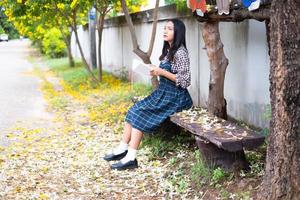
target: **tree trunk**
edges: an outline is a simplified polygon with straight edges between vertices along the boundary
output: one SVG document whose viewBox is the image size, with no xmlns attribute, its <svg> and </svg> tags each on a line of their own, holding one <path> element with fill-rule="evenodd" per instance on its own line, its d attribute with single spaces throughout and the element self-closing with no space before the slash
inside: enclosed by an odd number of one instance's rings
<svg viewBox="0 0 300 200">
<path fill-rule="evenodd" d="M 71 33 L 66 34 L 63 29 L 62 25 L 58 23 L 57 24 L 62 35 L 64 41 L 67 47 L 67 53 L 69 61 L 69 65 L 70 67 L 74 67 L 75 65 L 74 59 L 71 51 Z"/>
<path fill-rule="evenodd" d="M 95 76 L 91 70 L 91 69 L 85 58 L 80 42 L 77 30 L 76 17 L 76 15 L 74 14 L 72 19 L 74 23 L 72 27 L 73 30 L 75 35 L 76 41 L 78 45 L 78 46 L 81 56 L 83 64 L 86 69 L 90 74 L 92 78 L 95 83 L 99 83 L 99 81 Z"/>
<path fill-rule="evenodd" d="M 72 54 L 71 47 L 71 43 L 70 39 L 71 41 L 71 36 L 66 36 L 65 42 L 67 47 L 67 53 L 69 61 L 69 63 L 70 67 L 74 67 L 75 65 L 74 59 Z"/>
<path fill-rule="evenodd" d="M 270 124 L 270 130 L 269 143 L 267 151 L 267 159 L 265 176 L 263 183 L 261 199 L 277 200 L 278 199 L 290 200 L 299 199 L 300 195 L 300 14 L 300 2 L 296 0 L 273 0 L 271 8 L 271 19 L 270 38 L 271 52 L 270 57 L 271 61 L 270 72 L 270 92 L 271 98 L 272 118 Z"/>
<path fill-rule="evenodd" d="M 98 70 L 98 78 L 101 83 L 102 79 L 102 68 L 103 70 L 102 61 L 102 55 L 101 57 L 102 53 L 101 48 L 102 42 L 102 38 L 104 23 L 105 15 L 100 14 L 98 21 L 98 41 L 99 39 L 98 46 L 98 67 L 99 65 Z"/>
<path fill-rule="evenodd" d="M 203 36 L 208 57 L 210 64 L 210 78 L 209 87 L 208 108 L 209 112 L 223 119 L 227 119 L 226 102 L 224 98 L 224 85 L 225 75 L 226 69 L 228 65 L 228 60 L 224 54 L 223 45 L 221 41 L 219 30 L 219 22 L 207 22 L 204 26 L 203 32 Z"/>
<path fill-rule="evenodd" d="M 149 48 L 147 52 L 142 51 L 139 47 L 133 23 L 127 7 L 126 1 L 125 0 L 121 0 L 121 4 L 130 33 L 131 33 L 131 37 L 133 46 L 133 52 L 142 59 L 145 64 L 151 64 L 151 60 L 150 59 L 152 52 L 153 47 L 155 39 L 157 23 L 157 15 L 159 3 L 159 0 L 156 0 L 155 8 L 154 9 L 154 13 L 153 26 L 152 33 L 150 41 Z M 157 76 L 152 76 L 151 81 L 153 88 L 157 88 L 159 84 L 158 81 Z"/>
<path fill-rule="evenodd" d="M 270 55 L 270 49 L 271 51 L 270 42 L 270 20 L 266 20 L 265 23 L 266 30 L 267 40 L 268 52 L 269 57 Z"/>
</svg>

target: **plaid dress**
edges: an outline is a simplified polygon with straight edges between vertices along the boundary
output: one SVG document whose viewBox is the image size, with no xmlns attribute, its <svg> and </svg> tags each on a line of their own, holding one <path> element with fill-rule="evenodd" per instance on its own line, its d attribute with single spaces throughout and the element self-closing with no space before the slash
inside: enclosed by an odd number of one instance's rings
<svg viewBox="0 0 300 200">
<path fill-rule="evenodd" d="M 138 102 L 131 107 L 127 113 L 125 121 L 132 125 L 132 127 L 137 129 L 145 133 L 151 133 L 155 131 L 163 121 L 176 112 L 180 112 L 184 109 L 189 109 L 192 105 L 192 100 L 189 94 L 187 89 L 180 86 L 175 86 L 178 84 L 160 75 L 160 82 L 158 88 L 152 92 L 149 96 Z M 164 60 L 160 63 L 160 67 L 170 72 L 174 71 L 171 64 L 168 60 Z"/>
</svg>

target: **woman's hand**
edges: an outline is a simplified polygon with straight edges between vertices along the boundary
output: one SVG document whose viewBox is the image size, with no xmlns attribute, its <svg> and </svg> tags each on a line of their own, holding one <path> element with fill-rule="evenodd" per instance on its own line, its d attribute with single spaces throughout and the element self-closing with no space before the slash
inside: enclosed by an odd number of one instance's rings
<svg viewBox="0 0 300 200">
<path fill-rule="evenodd" d="M 163 69 L 154 65 L 150 65 L 151 70 L 150 71 L 150 75 L 153 76 L 159 76 L 163 75 L 164 71 Z"/>
</svg>

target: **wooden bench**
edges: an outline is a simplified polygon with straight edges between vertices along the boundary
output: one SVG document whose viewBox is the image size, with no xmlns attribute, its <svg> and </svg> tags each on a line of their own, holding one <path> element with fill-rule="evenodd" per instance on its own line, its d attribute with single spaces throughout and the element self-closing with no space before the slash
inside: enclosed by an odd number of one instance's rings
<svg viewBox="0 0 300 200">
<path fill-rule="evenodd" d="M 194 134 L 196 139 L 196 143 L 200 150 L 202 157 L 207 164 L 211 166 L 218 166 L 223 168 L 228 171 L 231 171 L 237 169 L 242 169 L 249 170 L 249 164 L 246 160 L 245 156 L 244 149 L 250 150 L 258 147 L 263 144 L 265 137 L 257 134 L 251 129 L 242 127 L 233 122 L 227 121 L 210 114 L 204 109 L 200 108 L 192 108 L 192 109 L 178 113 L 176 113 L 170 117 L 170 121 Z"/>
</svg>

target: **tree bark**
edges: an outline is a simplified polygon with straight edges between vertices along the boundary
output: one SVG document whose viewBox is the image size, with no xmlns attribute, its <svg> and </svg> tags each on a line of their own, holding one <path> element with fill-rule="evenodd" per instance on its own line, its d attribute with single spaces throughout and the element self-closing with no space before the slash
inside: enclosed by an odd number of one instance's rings
<svg viewBox="0 0 300 200">
<path fill-rule="evenodd" d="M 267 157 L 266 170 L 260 199 L 275 200 L 279 199 L 290 200 L 294 200 L 299 199 L 300 195 L 300 19 L 299 15 L 300 9 L 300 2 L 297 0 L 273 0 L 271 8 L 271 13 L 270 42 L 271 48 L 270 61 L 270 90 L 272 114 L 272 118 L 270 124 L 270 130 L 269 143 L 267 151 Z"/>
<path fill-rule="evenodd" d="M 57 24 L 62 35 L 64 41 L 67 47 L 67 53 L 69 61 L 69 65 L 70 67 L 74 67 L 75 65 L 74 59 L 72 54 L 71 47 L 71 33 L 66 34 L 63 29 L 62 25 L 58 23 Z"/>
<path fill-rule="evenodd" d="M 246 8 L 245 8 L 241 2 L 241 0 L 231 0 L 230 5 L 230 13 L 227 15 L 219 15 L 218 12 L 218 8 L 216 7 L 210 7 L 207 11 L 203 17 L 199 16 L 194 11 L 194 16 L 196 17 L 199 22 L 210 22 L 214 21 L 219 22 L 240 22 L 246 20 L 252 19 L 260 21 L 268 20 L 270 16 L 270 7 L 272 0 L 261 0 L 259 9 L 254 11 L 250 11 Z M 206 1 L 210 3 L 208 4 L 214 4 L 215 6 L 215 1 Z"/>
<path fill-rule="evenodd" d="M 210 79 L 209 84 L 208 107 L 208 111 L 213 114 L 223 119 L 227 119 L 226 102 L 224 98 L 224 85 L 225 75 L 226 69 L 228 65 L 228 60 L 224 54 L 223 45 L 221 41 L 219 30 L 219 22 L 207 22 L 204 26 L 203 32 L 203 36 L 208 57 L 210 64 Z"/>
<path fill-rule="evenodd" d="M 71 44 L 70 39 L 71 41 L 71 36 L 69 35 L 70 36 L 65 36 L 64 39 L 67 47 L 67 51 L 69 62 L 70 67 L 74 67 L 75 66 L 75 62 L 72 54 L 71 48 Z"/>
<path fill-rule="evenodd" d="M 203 17 L 196 15 L 196 12 L 194 15 L 199 22 L 241 22 L 245 20 L 253 19 L 259 21 L 261 21 L 268 20 L 270 16 L 270 8 L 268 7 L 263 7 L 258 10 L 254 12 L 250 11 L 246 9 L 231 10 L 231 11 L 229 15 L 220 15 L 215 11 L 212 13 L 209 12 Z"/>
<path fill-rule="evenodd" d="M 98 41 L 99 39 L 98 46 L 98 67 L 99 65 L 98 70 L 98 78 L 101 83 L 102 79 L 102 68 L 103 70 L 102 61 L 102 55 L 101 57 L 102 53 L 101 48 L 102 42 L 102 38 L 104 23 L 105 15 L 100 14 L 98 21 Z"/>
<path fill-rule="evenodd" d="M 265 23 L 266 30 L 267 40 L 268 52 L 269 57 L 270 55 L 270 49 L 271 51 L 270 42 L 270 20 L 266 20 Z"/>
</svg>

